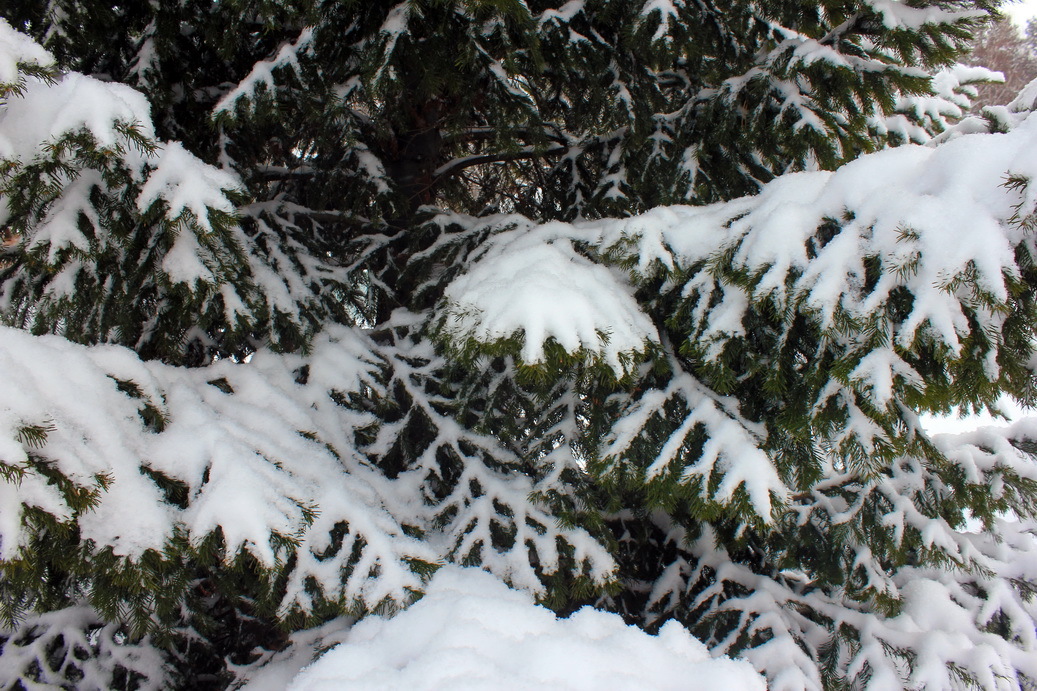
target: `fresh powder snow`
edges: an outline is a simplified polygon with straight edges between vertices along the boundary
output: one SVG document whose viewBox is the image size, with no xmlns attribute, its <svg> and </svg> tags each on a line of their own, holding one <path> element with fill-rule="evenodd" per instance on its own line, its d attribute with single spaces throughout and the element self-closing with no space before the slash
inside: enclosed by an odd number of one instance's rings
<svg viewBox="0 0 1037 691">
<path fill-rule="evenodd" d="M 722 658 L 713 660 L 705 646 L 674 621 L 663 626 L 657 637 L 624 623 L 618 615 L 585 608 L 563 619 L 538 604 L 526 593 L 510 589 L 501 581 L 482 570 L 449 566 L 439 569 L 421 600 L 390 620 L 376 615 L 362 620 L 343 636 L 343 642 L 296 675 L 287 687 L 291 691 L 316 691 L 405 689 L 419 691 L 475 689 L 505 691 L 552 689 L 559 691 L 605 691 L 627 689 L 699 691 L 765 691 L 765 682 L 747 662 Z M 280 691 L 292 671 L 291 660 L 273 664 L 244 687 L 245 691 Z"/>
</svg>

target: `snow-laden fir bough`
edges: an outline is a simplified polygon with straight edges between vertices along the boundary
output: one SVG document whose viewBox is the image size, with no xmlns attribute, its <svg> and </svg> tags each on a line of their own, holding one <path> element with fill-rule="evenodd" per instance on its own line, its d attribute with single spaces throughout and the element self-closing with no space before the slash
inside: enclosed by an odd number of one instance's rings
<svg viewBox="0 0 1037 691">
<path fill-rule="evenodd" d="M 414 601 L 439 563 L 477 564 L 564 614 L 590 603 L 653 631 L 676 619 L 715 651 L 749 659 L 775 689 L 1019 687 L 1037 678 L 1037 471 L 1034 426 L 930 439 L 918 414 L 991 408 L 1002 395 L 1033 403 L 1037 206 L 1033 93 L 962 121 L 971 83 L 991 75 L 954 62 L 995 6 L 986 0 L 763 2 L 496 1 L 96 3 L 55 0 L 0 9 L 0 606 L 2 683 L 105 688 L 219 687 L 247 681 L 267 660 L 320 638 L 296 632 L 340 617 L 392 612 Z"/>
</svg>

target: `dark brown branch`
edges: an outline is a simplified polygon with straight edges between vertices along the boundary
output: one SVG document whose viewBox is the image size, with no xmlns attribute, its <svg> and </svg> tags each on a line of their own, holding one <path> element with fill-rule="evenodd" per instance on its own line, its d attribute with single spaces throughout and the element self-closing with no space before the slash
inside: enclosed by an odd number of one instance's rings
<svg viewBox="0 0 1037 691">
<path fill-rule="evenodd" d="M 360 217 L 352 216 L 332 211 L 301 210 L 296 212 L 309 218 L 318 223 L 338 223 L 356 227 L 365 227 L 373 224 L 370 220 Z"/>
<path fill-rule="evenodd" d="M 312 177 L 316 172 L 308 166 L 290 169 L 285 167 L 269 166 L 257 169 L 255 173 L 257 177 L 264 181 L 274 181 L 300 179 Z"/>
<path fill-rule="evenodd" d="M 500 130 L 489 127 L 475 127 L 459 132 L 444 134 L 444 143 L 451 144 L 491 140 L 501 136 L 510 136 L 527 140 L 531 139 L 537 136 L 542 136 L 551 141 L 564 143 L 565 139 L 556 128 L 546 126 L 540 131 L 524 128 L 505 130 Z"/>
<path fill-rule="evenodd" d="M 555 147 L 550 149 L 542 150 L 527 149 L 520 151 L 494 154 L 476 155 L 459 158 L 453 160 L 436 169 L 433 173 L 435 177 L 435 184 L 444 178 L 465 169 L 478 165 L 536 158 L 554 155 L 562 154 L 568 151 L 568 147 Z"/>
</svg>

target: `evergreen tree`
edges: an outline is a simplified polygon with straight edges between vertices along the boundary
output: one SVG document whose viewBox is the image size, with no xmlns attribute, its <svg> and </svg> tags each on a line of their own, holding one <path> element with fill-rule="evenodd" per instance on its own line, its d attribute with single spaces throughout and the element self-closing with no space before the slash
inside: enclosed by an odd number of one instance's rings
<svg viewBox="0 0 1037 691">
<path fill-rule="evenodd" d="M 407 606 L 440 562 L 479 565 L 564 613 L 594 603 L 651 630 L 675 618 L 718 652 L 745 656 L 777 688 L 1015 686 L 1037 678 L 1034 432 L 931 440 L 919 413 L 993 409 L 1002 394 L 1033 404 L 1035 207 L 1025 103 L 1000 125 L 952 124 L 979 73 L 954 66 L 997 3 L 987 0 L 891 1 L 361 0 L 192 0 L 111 4 L 55 0 L 2 7 L 0 12 L 0 378 L 0 668 L 4 684 L 109 688 L 220 687 L 243 680 L 312 625 Z"/>
</svg>

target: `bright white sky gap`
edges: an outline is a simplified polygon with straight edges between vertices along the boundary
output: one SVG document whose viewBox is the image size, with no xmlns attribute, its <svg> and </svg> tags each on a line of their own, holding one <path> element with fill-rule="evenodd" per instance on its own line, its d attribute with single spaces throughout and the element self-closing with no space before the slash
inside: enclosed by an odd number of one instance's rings
<svg viewBox="0 0 1037 691">
<path fill-rule="evenodd" d="M 1001 8 L 1002 12 L 1010 17 L 1020 27 L 1025 28 L 1027 20 L 1037 15 L 1037 0 L 1021 0 L 1021 1 L 1006 5 Z"/>
</svg>

